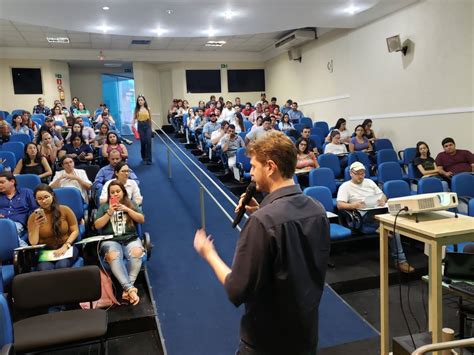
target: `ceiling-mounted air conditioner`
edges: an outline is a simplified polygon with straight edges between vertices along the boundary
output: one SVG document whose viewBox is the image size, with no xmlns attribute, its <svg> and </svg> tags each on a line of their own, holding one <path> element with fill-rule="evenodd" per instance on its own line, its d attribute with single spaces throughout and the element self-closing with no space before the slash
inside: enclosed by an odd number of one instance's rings
<svg viewBox="0 0 474 355">
<path fill-rule="evenodd" d="M 288 49 L 302 44 L 309 41 L 316 39 L 316 32 L 315 28 L 310 30 L 297 30 L 293 32 L 278 40 L 273 46 L 277 49 Z"/>
</svg>

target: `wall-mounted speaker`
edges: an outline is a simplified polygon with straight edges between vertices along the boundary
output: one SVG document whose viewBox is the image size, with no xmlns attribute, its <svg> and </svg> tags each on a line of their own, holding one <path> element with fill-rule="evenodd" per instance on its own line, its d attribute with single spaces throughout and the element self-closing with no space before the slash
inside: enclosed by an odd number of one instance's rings
<svg viewBox="0 0 474 355">
<path fill-rule="evenodd" d="M 300 49 L 295 48 L 291 48 L 287 53 L 288 53 L 288 58 L 290 61 L 294 61 L 298 60 L 300 63 L 302 59 L 302 57 Z"/>
</svg>

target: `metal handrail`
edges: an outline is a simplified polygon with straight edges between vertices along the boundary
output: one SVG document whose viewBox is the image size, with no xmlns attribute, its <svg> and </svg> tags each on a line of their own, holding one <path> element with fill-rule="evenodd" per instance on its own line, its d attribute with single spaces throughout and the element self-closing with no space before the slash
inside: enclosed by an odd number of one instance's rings
<svg viewBox="0 0 474 355">
<path fill-rule="evenodd" d="M 204 192 L 208 194 L 209 196 L 224 214 L 229 221 L 233 222 L 233 218 L 217 200 L 208 189 L 201 181 L 194 172 L 192 172 L 186 164 L 166 142 L 160 135 L 157 135 L 161 140 L 167 149 L 168 159 L 168 174 L 169 178 L 172 178 L 171 172 L 170 157 L 170 153 L 174 155 L 175 157 L 181 164 L 190 174 L 196 181 L 200 186 L 200 197 L 201 219 L 201 227 L 205 229 L 205 219 Z M 237 205 L 203 170 L 190 159 L 191 162 L 207 177 L 232 204 L 235 208 Z M 171 138 L 164 132 L 159 128 L 166 136 L 169 140 L 173 142 L 182 153 L 184 155 L 189 159 L 189 158 Z M 240 226 L 237 225 L 236 228 L 240 233 L 241 229 Z"/>
<path fill-rule="evenodd" d="M 444 342 L 424 345 L 412 352 L 412 355 L 421 355 L 425 354 L 429 352 L 445 350 L 451 350 L 457 348 L 462 348 L 474 345 L 474 338 L 467 338 L 469 339 L 464 339 Z"/>
</svg>

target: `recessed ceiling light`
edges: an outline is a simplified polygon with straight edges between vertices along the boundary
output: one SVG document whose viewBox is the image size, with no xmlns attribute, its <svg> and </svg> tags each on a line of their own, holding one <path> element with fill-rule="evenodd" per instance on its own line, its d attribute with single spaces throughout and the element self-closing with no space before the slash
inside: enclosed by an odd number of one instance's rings
<svg viewBox="0 0 474 355">
<path fill-rule="evenodd" d="M 205 46 L 210 47 L 222 47 L 225 43 L 226 45 L 226 41 L 208 41 L 205 45 Z"/>
<path fill-rule="evenodd" d="M 110 7 L 106 6 L 105 6 L 101 8 L 105 11 L 106 11 L 110 9 Z"/>
<path fill-rule="evenodd" d="M 234 14 L 236 13 L 230 10 L 226 11 L 223 14 L 224 17 L 228 20 L 232 19 L 236 14 Z"/>
<path fill-rule="evenodd" d="M 70 43 L 70 42 L 69 38 L 65 37 L 48 37 L 46 38 L 49 43 Z"/>
<path fill-rule="evenodd" d="M 156 36 L 160 36 L 167 32 L 167 30 L 165 29 L 163 29 L 159 27 L 156 29 L 152 31 L 154 32 L 158 35 Z"/>
<path fill-rule="evenodd" d="M 166 13 L 169 15 L 173 14 L 174 11 L 172 9 L 168 9 L 167 11 L 166 9 Z"/>
<path fill-rule="evenodd" d="M 104 24 L 105 25 L 100 26 L 99 29 L 104 33 L 106 33 L 112 28 L 108 26 Z"/>
<path fill-rule="evenodd" d="M 215 36 L 216 32 L 214 29 L 210 28 L 207 30 L 207 33 L 210 38 L 211 37 Z"/>
<path fill-rule="evenodd" d="M 356 7 L 352 5 L 351 5 L 345 9 L 345 12 L 351 15 L 353 15 L 357 12 L 358 12 L 359 9 Z"/>
</svg>

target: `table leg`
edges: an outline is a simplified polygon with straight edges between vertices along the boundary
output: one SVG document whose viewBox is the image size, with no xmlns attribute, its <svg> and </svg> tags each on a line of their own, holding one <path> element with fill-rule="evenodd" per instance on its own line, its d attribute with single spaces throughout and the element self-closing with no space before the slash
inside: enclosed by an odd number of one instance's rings
<svg viewBox="0 0 474 355">
<path fill-rule="evenodd" d="M 442 281 L 441 268 L 442 246 L 435 241 L 430 242 L 429 269 L 429 329 L 432 333 L 432 342 L 437 343 L 442 341 L 441 336 L 441 330 L 443 322 L 442 303 Z M 437 352 L 433 352 L 434 355 L 438 354 Z"/>
<path fill-rule="evenodd" d="M 390 337 L 389 328 L 389 291 L 388 287 L 389 283 L 388 270 L 388 232 L 381 223 L 379 230 L 380 256 L 380 325 L 381 337 L 380 341 L 381 345 L 381 355 L 388 355 L 390 346 L 389 341 Z"/>
</svg>

